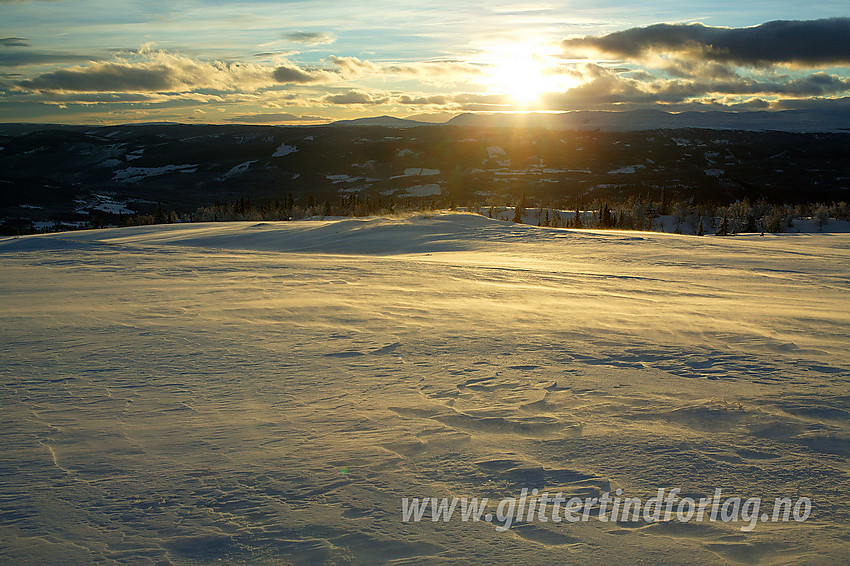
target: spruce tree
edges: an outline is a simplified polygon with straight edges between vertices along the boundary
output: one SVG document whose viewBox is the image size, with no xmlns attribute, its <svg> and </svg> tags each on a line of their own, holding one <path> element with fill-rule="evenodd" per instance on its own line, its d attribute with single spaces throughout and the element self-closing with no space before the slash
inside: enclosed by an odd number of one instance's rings
<svg viewBox="0 0 850 566">
<path fill-rule="evenodd" d="M 157 209 L 156 213 L 154 217 L 154 224 L 162 224 L 166 223 L 167 219 L 164 211 L 161 202 L 157 202 Z"/>
<path fill-rule="evenodd" d="M 512 221 L 516 223 L 522 223 L 524 214 L 525 206 L 525 198 L 523 194 L 520 198 L 515 207 L 514 211 L 514 215 Z"/>
</svg>

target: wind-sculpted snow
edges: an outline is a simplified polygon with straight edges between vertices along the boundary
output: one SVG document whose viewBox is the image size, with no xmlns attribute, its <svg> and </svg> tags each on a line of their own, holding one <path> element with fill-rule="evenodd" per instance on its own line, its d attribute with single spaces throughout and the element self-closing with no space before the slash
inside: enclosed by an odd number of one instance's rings
<svg viewBox="0 0 850 566">
<path fill-rule="evenodd" d="M 42 247 L 49 246 L 45 241 L 78 242 L 88 244 L 150 246 L 171 245 L 221 249 L 290 252 L 305 252 L 380 255 L 475 249 L 506 237 L 519 241 L 526 240 L 539 233 L 538 229 L 525 226 L 514 226 L 469 214 L 447 214 L 435 216 L 428 215 L 405 218 L 358 218 L 288 222 L 252 222 L 180 224 L 79 232 L 51 234 L 36 238 L 0 241 L 0 246 L 24 249 L 30 246 Z M 570 233 L 562 230 L 561 237 L 570 237 Z"/>
<path fill-rule="evenodd" d="M 651 233 L 571 231 L 503 223 L 463 213 L 427 216 L 267 223 L 186 224 L 0 238 L 2 448 L 0 458 L 0 562 L 6 564 L 194 564 L 211 562 L 261 564 L 544 564 L 847 563 L 850 516 L 846 504 L 850 450 L 850 234 L 825 234 L 704 238 Z M 619 488 L 638 498 L 676 487 L 697 498 L 718 489 L 744 497 L 810 497 L 813 515 L 805 523 L 762 523 L 747 533 L 737 523 L 522 522 L 501 533 L 485 522 L 402 522 L 402 497 L 515 497 L 523 487 L 590 498 Z"/>
</svg>

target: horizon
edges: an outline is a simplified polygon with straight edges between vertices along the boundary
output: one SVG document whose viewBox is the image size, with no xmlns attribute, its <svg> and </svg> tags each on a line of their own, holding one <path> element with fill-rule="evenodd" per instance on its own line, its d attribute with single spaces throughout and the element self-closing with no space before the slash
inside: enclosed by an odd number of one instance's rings
<svg viewBox="0 0 850 566">
<path fill-rule="evenodd" d="M 402 127 L 389 124 L 367 123 L 384 119 L 426 126 L 452 126 L 452 120 L 468 117 L 485 118 L 502 117 L 508 119 L 519 116 L 542 116 L 555 117 L 581 113 L 600 115 L 632 115 L 649 114 L 673 116 L 689 115 L 784 115 L 804 113 L 813 114 L 819 111 L 832 112 L 843 109 L 843 105 L 850 107 L 850 97 L 832 100 L 836 103 L 834 108 L 793 108 L 777 110 L 758 109 L 744 110 L 720 109 L 700 109 L 668 110 L 661 108 L 640 108 L 629 110 L 606 109 L 592 110 L 538 111 L 501 111 L 487 112 L 477 111 L 461 112 L 431 119 L 427 116 L 366 115 L 354 118 L 344 118 L 317 123 L 284 123 L 247 121 L 208 122 L 169 120 L 146 120 L 104 123 L 94 122 L 42 122 L 36 121 L 0 122 L 0 125 L 87 127 L 106 127 L 172 125 L 195 126 L 318 127 L 324 126 L 361 125 L 383 127 Z M 707 129 L 757 131 L 767 129 L 753 126 L 744 122 L 735 128 L 697 125 L 630 127 L 624 122 L 621 128 L 616 128 L 612 131 Z M 806 128 L 803 124 L 791 123 L 777 124 L 775 128 L 766 128 L 782 131 L 817 133 L 844 132 L 849 128 L 838 125 L 827 128 Z M 588 129 L 565 126 L 558 127 L 536 122 L 532 127 L 550 128 L 563 130 Z M 504 121 L 499 127 L 522 127 L 522 125 Z"/>
<path fill-rule="evenodd" d="M 222 124 L 312 125 L 383 115 L 438 124 L 462 113 L 557 113 L 590 110 L 613 112 L 652 109 L 674 113 L 694 110 L 736 112 L 831 108 L 842 110 L 850 99 L 850 49 L 844 39 L 850 32 L 847 6 L 831 1 L 812 7 L 789 2 L 740 4 L 728 2 L 682 6 L 678 3 L 595 2 L 580 8 L 542 3 L 527 8 L 509 3 L 437 3 L 425 7 L 402 3 L 372 2 L 365 6 L 339 6 L 326 1 L 236 3 L 199 1 L 170 5 L 119 0 L 106 9 L 95 1 L 1 1 L 5 20 L 0 29 L 0 122 L 107 125 L 147 122 Z"/>
</svg>

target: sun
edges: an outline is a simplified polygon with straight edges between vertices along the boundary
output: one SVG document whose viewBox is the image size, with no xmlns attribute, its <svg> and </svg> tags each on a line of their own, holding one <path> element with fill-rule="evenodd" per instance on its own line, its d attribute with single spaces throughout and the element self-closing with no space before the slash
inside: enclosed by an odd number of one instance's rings
<svg viewBox="0 0 850 566">
<path fill-rule="evenodd" d="M 505 92 L 518 102 L 525 104 L 533 102 L 539 98 L 547 89 L 547 79 L 544 73 L 544 69 L 538 56 L 530 54 L 518 54 L 501 63 L 494 71 L 495 78 Z"/>
<path fill-rule="evenodd" d="M 531 44 L 508 44 L 495 49 L 492 58 L 493 62 L 490 74 L 490 82 L 491 92 L 508 95 L 516 103 L 523 107 L 527 107 L 539 102 L 545 93 L 562 91 L 577 85 L 576 79 L 562 71 L 557 62 L 543 47 Z"/>
</svg>

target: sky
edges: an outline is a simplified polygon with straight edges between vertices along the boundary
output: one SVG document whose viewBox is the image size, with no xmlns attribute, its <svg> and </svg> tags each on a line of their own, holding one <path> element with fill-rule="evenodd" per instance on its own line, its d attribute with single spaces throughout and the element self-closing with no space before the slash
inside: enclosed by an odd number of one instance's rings
<svg viewBox="0 0 850 566">
<path fill-rule="evenodd" d="M 850 7 L 845 0 L 811 3 L 796 1 L 644 1 L 584 0 L 552 2 L 372 1 L 351 2 L 323 0 L 248 1 L 0 0 L 0 121 L 103 124 L 143 122 L 311 124 L 383 114 L 439 122 L 463 112 L 549 112 L 638 109 L 755 111 L 815 108 L 850 112 Z"/>
</svg>

